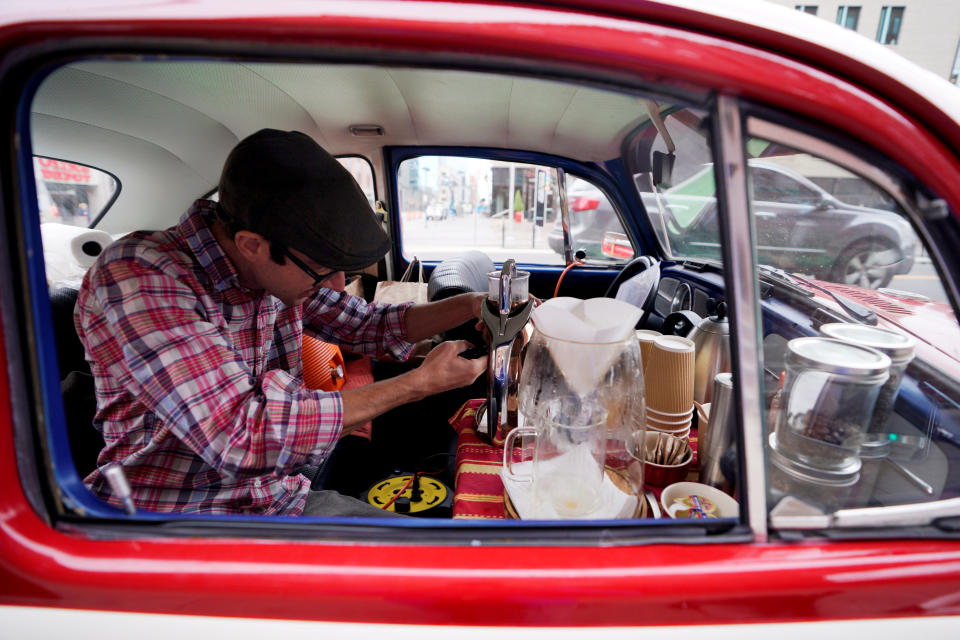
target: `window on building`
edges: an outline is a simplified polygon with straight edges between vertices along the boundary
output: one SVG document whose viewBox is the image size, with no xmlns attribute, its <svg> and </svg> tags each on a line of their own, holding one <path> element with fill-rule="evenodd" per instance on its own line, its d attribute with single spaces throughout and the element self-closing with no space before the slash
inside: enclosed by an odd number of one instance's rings
<svg viewBox="0 0 960 640">
<path fill-rule="evenodd" d="M 818 7 L 817 5 L 801 5 L 797 4 L 799 5 L 795 5 L 795 9 L 812 15 L 817 15 Z"/>
<path fill-rule="evenodd" d="M 883 6 L 881 12 L 877 35 L 877 41 L 883 44 L 897 44 L 903 18 L 905 7 L 901 7 Z"/>
<path fill-rule="evenodd" d="M 857 31 L 861 8 L 860 6 L 839 6 L 838 9 L 836 19 L 836 23 L 841 25 L 849 29 Z"/>
</svg>

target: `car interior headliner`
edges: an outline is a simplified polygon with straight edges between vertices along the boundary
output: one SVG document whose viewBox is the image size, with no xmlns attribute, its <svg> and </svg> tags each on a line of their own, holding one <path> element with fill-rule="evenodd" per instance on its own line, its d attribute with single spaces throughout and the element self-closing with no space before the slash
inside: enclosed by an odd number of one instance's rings
<svg viewBox="0 0 960 640">
<path fill-rule="evenodd" d="M 377 164 L 381 147 L 394 145 L 491 147 L 548 153 L 581 161 L 602 161 L 617 157 L 624 136 L 648 118 L 649 101 L 633 95 L 565 82 L 498 73 L 364 65 L 187 61 L 100 60 L 71 63 L 54 71 L 41 83 L 30 109 L 33 154 L 94 166 L 118 176 L 122 186 L 118 200 L 98 226 L 110 232 L 167 227 L 192 200 L 215 189 L 225 156 L 240 139 L 264 127 L 304 131 L 335 155 L 362 154 Z M 377 125 L 383 135 L 357 135 L 350 130 L 353 125 Z"/>
</svg>

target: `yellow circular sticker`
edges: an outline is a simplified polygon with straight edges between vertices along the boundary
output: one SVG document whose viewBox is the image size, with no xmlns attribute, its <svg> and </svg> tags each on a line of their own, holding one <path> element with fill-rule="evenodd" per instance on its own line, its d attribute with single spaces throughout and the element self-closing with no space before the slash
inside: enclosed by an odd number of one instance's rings
<svg viewBox="0 0 960 640">
<path fill-rule="evenodd" d="M 412 485 L 403 490 L 404 486 L 411 481 L 411 473 L 406 475 L 394 476 L 377 483 L 368 491 L 367 498 L 369 503 L 377 507 L 382 508 L 388 503 L 402 490 L 400 497 L 412 498 Z M 419 482 L 421 494 L 419 500 L 411 500 L 409 513 L 415 513 L 425 511 L 432 508 L 443 505 L 448 495 L 448 489 L 444 484 L 430 477 L 420 476 Z M 396 512 L 395 503 L 388 506 L 386 511 Z"/>
</svg>

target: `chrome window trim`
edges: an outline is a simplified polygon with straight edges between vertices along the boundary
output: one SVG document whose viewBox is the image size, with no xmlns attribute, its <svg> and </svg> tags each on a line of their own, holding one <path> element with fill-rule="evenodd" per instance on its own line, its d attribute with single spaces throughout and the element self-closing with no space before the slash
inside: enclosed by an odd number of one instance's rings
<svg viewBox="0 0 960 640">
<path fill-rule="evenodd" d="M 718 199 L 722 223 L 720 227 L 728 292 L 727 301 L 731 308 L 729 315 L 733 325 L 731 333 L 731 353 L 734 365 L 734 395 L 740 419 L 742 443 L 744 480 L 741 484 L 741 505 L 747 504 L 747 520 L 756 543 L 766 542 L 768 537 L 767 518 L 762 378 L 761 327 L 753 222 L 748 195 L 743 123 L 737 98 L 722 95 L 717 98 L 716 154 L 720 170 L 717 180 L 724 196 Z"/>
<path fill-rule="evenodd" d="M 795 502 L 782 509 L 778 506 L 770 516 L 771 527 L 781 530 L 861 529 L 889 527 L 912 527 L 927 526 L 939 518 L 953 518 L 960 512 L 960 498 L 950 498 L 933 502 L 896 505 L 839 510 L 831 514 L 824 514 L 804 504 Z"/>
<path fill-rule="evenodd" d="M 561 222 L 563 241 L 563 253 L 564 263 L 568 265 L 572 264 L 574 260 L 570 227 L 570 215 L 568 205 L 567 192 L 566 173 L 562 167 L 556 167 L 557 174 L 559 202 L 560 206 Z"/>
</svg>

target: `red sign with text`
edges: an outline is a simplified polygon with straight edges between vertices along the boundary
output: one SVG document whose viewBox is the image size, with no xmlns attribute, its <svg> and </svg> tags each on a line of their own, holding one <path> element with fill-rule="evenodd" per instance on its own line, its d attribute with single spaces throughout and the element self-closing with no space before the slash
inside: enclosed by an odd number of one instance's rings
<svg viewBox="0 0 960 640">
<path fill-rule="evenodd" d="M 40 167 L 41 175 L 44 180 L 59 182 L 84 183 L 91 183 L 91 171 L 89 167 L 61 161 L 44 158 L 38 158 L 37 160 Z"/>
</svg>

